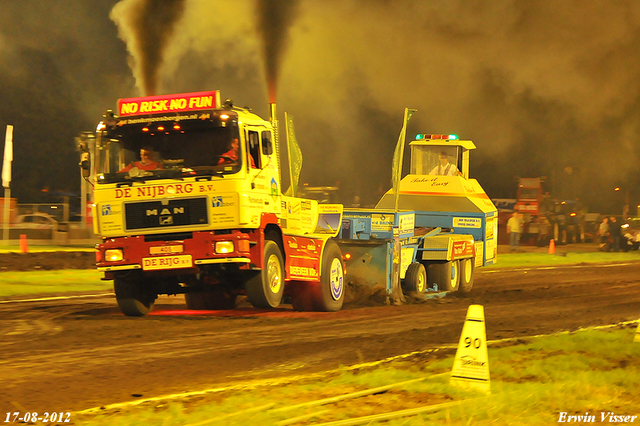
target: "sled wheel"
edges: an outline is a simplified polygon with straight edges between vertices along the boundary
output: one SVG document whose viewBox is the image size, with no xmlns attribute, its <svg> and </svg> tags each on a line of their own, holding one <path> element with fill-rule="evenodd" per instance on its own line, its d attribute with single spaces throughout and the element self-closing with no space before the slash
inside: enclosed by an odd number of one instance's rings
<svg viewBox="0 0 640 426">
<path fill-rule="evenodd" d="M 141 275 L 135 272 L 132 272 L 120 275 L 117 275 L 114 279 L 114 290 L 119 308 L 124 315 L 129 316 L 143 316 L 149 313 L 152 309 L 157 295 L 143 279 Z"/>
<path fill-rule="evenodd" d="M 473 285 L 474 280 L 474 276 L 475 258 L 469 258 L 460 260 L 460 278 L 459 291 L 465 293 L 469 292 Z"/>
<path fill-rule="evenodd" d="M 459 265 L 458 261 L 435 261 L 428 264 L 427 276 L 430 287 L 437 285 L 438 290 L 443 291 L 456 291 L 460 280 L 459 273 Z"/>
<path fill-rule="evenodd" d="M 409 292 L 414 292 L 421 293 L 426 291 L 427 283 L 427 276 L 425 268 L 421 263 L 415 262 L 409 265 L 406 271 L 403 286 L 404 289 Z"/>
<path fill-rule="evenodd" d="M 250 278 L 245 282 L 245 287 L 249 301 L 255 308 L 274 308 L 280 305 L 284 291 L 284 267 L 283 256 L 277 243 L 271 240 L 266 240 L 263 253 L 263 268 L 261 272 Z"/>
</svg>

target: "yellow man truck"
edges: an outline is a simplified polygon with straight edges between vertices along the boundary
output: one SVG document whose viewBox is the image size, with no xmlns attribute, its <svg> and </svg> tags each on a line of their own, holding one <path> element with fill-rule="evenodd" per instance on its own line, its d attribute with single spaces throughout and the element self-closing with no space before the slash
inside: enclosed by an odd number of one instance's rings
<svg viewBox="0 0 640 426">
<path fill-rule="evenodd" d="M 232 309 L 238 295 L 245 294 L 253 306 L 259 308 L 276 308 L 287 294 L 296 309 L 330 311 L 341 310 L 344 298 L 344 266 L 341 251 L 332 239 L 339 231 L 343 208 L 336 204 L 319 205 L 316 201 L 285 196 L 282 192 L 275 104 L 271 104 L 271 120 L 264 120 L 248 109 L 235 107 L 230 100 L 221 104 L 219 91 L 202 92 L 123 99 L 119 100 L 117 113 L 108 110 L 87 147 L 81 164 L 84 174 L 94 185 L 93 229 L 103 240 L 97 247 L 97 266 L 107 280 L 113 280 L 117 302 L 124 315 L 141 316 L 150 312 L 158 294 L 184 294 L 188 309 Z"/>
</svg>

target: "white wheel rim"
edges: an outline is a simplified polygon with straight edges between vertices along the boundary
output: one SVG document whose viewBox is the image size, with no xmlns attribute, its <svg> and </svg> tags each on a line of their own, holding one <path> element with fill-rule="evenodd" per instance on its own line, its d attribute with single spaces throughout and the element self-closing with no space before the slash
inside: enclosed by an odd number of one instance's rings
<svg viewBox="0 0 640 426">
<path fill-rule="evenodd" d="M 273 254 L 269 258 L 267 262 L 267 273 L 268 283 L 270 291 L 274 294 L 279 294 L 282 284 L 281 278 L 282 274 L 280 263 L 277 255 Z"/>
<path fill-rule="evenodd" d="M 426 288 L 426 278 L 424 274 L 420 273 L 419 272 L 416 286 L 416 290 L 419 292 L 424 292 Z"/>
<path fill-rule="evenodd" d="M 339 258 L 334 258 L 331 263 L 330 272 L 330 279 L 331 295 L 334 300 L 338 300 L 342 297 L 344 286 L 344 277 L 342 263 Z"/>
<path fill-rule="evenodd" d="M 458 271 L 458 265 L 457 261 L 452 261 L 451 268 L 451 279 L 450 284 L 452 289 L 455 289 L 456 287 Z"/>
<path fill-rule="evenodd" d="M 472 259 L 467 259 L 465 260 L 465 264 L 464 275 L 465 283 L 469 283 L 471 281 L 472 271 Z"/>
</svg>

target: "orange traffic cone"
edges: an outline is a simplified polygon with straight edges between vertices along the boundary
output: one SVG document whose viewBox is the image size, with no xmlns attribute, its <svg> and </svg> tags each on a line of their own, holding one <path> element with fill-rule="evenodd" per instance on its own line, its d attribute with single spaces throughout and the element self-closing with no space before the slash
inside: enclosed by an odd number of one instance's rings
<svg viewBox="0 0 640 426">
<path fill-rule="evenodd" d="M 23 253 L 27 253 L 28 251 L 28 245 L 27 238 L 26 234 L 21 234 L 20 237 L 20 251 Z"/>
<path fill-rule="evenodd" d="M 549 249 L 548 253 L 551 254 L 555 254 L 555 244 L 554 239 L 551 239 L 549 245 Z"/>
</svg>

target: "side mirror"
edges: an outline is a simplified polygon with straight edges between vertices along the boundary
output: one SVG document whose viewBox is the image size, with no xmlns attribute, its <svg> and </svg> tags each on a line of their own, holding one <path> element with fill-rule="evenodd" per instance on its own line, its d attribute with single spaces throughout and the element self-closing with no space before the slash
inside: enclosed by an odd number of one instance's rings
<svg viewBox="0 0 640 426">
<path fill-rule="evenodd" d="M 83 178 L 86 178 L 90 176 L 90 153 L 88 152 L 82 152 L 81 156 L 81 160 L 79 164 L 81 168 Z"/>
<path fill-rule="evenodd" d="M 273 144 L 271 140 L 269 139 L 263 139 L 262 146 L 262 151 L 263 155 L 269 155 L 273 154 Z"/>
</svg>

